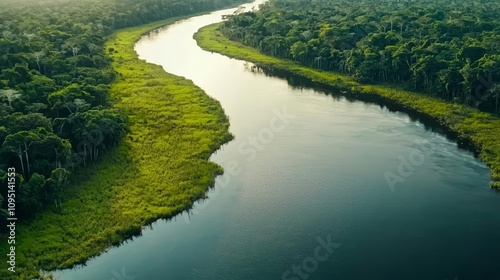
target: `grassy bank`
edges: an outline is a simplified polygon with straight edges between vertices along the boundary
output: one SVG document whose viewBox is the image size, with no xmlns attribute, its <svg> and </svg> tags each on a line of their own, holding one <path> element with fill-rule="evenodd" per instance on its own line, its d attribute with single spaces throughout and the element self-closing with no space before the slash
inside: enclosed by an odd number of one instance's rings
<svg viewBox="0 0 500 280">
<path fill-rule="evenodd" d="M 210 155 L 222 144 L 232 139 L 228 129 L 229 123 L 218 101 L 212 99 L 190 81 L 167 73 L 161 67 L 139 60 L 134 49 L 135 42 L 146 32 L 179 20 L 175 18 L 143 26 L 121 30 L 110 37 L 105 50 L 114 49 L 108 54 L 113 60 L 112 65 L 119 75 L 110 92 L 114 105 L 128 116 L 130 131 L 120 145 L 105 155 L 100 162 L 76 174 L 72 186 L 66 192 L 62 213 L 47 210 L 29 223 L 17 225 L 16 273 L 9 273 L 3 261 L 0 279 L 33 279 L 39 269 L 50 270 L 58 268 L 67 268 L 86 261 L 90 257 L 97 255 L 111 246 L 141 232 L 142 227 L 160 218 L 168 218 L 191 207 L 194 201 L 205 196 L 206 191 L 214 182 L 215 176 L 223 171 L 220 167 L 208 161 Z M 8 254 L 5 242 L 2 246 L 2 255 Z"/>
<path fill-rule="evenodd" d="M 206 50 L 223 54 L 227 56 L 252 62 L 264 66 L 270 66 L 274 68 L 284 70 L 320 83 L 330 85 L 340 89 L 344 89 L 353 94 L 375 95 L 399 104 L 411 110 L 431 117 L 442 125 L 455 132 L 461 138 L 471 141 L 478 153 L 479 158 L 488 164 L 492 171 L 492 187 L 500 189 L 500 119 L 489 114 L 458 104 L 449 103 L 433 97 L 407 91 L 399 88 L 380 85 L 361 85 L 347 75 L 317 70 L 301 66 L 294 62 L 280 59 L 259 53 L 258 50 L 227 39 L 217 28 L 221 24 L 213 24 L 199 30 L 194 36 L 200 46 Z"/>
</svg>

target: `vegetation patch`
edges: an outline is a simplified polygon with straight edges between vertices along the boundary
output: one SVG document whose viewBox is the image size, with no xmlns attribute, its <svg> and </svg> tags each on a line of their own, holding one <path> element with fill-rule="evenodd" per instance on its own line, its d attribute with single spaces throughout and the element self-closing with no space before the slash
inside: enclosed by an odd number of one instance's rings
<svg viewBox="0 0 500 280">
<path fill-rule="evenodd" d="M 0 279 L 31 279 L 38 276 L 38 269 L 51 270 L 71 267 L 84 262 L 88 259 L 134 235 L 140 234 L 142 228 L 160 218 L 168 218 L 191 207 L 196 200 L 204 197 L 208 187 L 213 186 L 215 176 L 223 171 L 220 166 L 208 161 L 209 157 L 218 147 L 233 138 L 228 131 L 229 123 L 219 103 L 207 95 L 190 81 L 165 72 L 162 67 L 141 61 L 134 50 L 134 44 L 142 35 L 153 29 L 170 24 L 180 18 L 174 18 L 138 27 L 124 29 L 113 34 L 106 44 L 113 67 L 118 74 L 118 80 L 111 85 L 110 95 L 115 107 L 128 116 L 129 132 L 119 145 L 103 156 L 100 161 L 73 174 L 73 180 L 59 211 L 43 211 L 32 221 L 20 225 L 17 230 L 16 273 L 9 273 L 3 263 Z M 2 243 L 2 254 L 8 250 Z"/>
<path fill-rule="evenodd" d="M 217 23 L 205 27 L 199 30 L 194 36 L 200 47 L 208 51 L 220 53 L 227 56 L 252 62 L 262 66 L 267 66 L 286 71 L 309 79 L 316 82 L 346 90 L 351 94 L 376 95 L 392 101 L 412 110 L 431 117 L 447 128 L 457 133 L 460 138 L 471 141 L 478 153 L 479 158 L 488 164 L 492 171 L 492 178 L 491 187 L 500 188 L 500 138 L 500 119 L 492 114 L 484 112 L 459 104 L 450 103 L 431 96 L 405 90 L 396 86 L 380 85 L 362 85 L 349 75 L 314 69 L 302 66 L 299 63 L 262 54 L 256 49 L 231 40 L 224 36 L 219 29 L 222 23 Z"/>
</svg>

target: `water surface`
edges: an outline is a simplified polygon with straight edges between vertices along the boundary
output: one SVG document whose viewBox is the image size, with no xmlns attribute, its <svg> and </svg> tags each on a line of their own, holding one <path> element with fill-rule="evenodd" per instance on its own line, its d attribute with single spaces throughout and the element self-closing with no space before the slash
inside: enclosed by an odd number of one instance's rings
<svg viewBox="0 0 500 280">
<path fill-rule="evenodd" d="M 490 173 L 485 164 L 475 159 L 471 152 L 459 149 L 456 143 L 427 128 L 404 113 L 390 111 L 383 106 L 348 100 L 335 94 L 325 94 L 308 88 L 292 87 L 284 80 L 252 70 L 252 64 L 203 51 L 191 37 L 201 27 L 221 20 L 221 16 L 235 10 L 226 10 L 184 20 L 146 36 L 138 42 L 136 49 L 142 59 L 163 66 L 166 71 L 192 80 L 220 103 L 229 117 L 235 140 L 223 146 L 211 159 L 226 168 L 226 173 L 218 178 L 214 189 L 209 191 L 207 200 L 197 203 L 191 213 L 185 213 L 170 221 L 158 221 L 136 238 L 89 261 L 87 266 L 57 273 L 64 280 L 103 279 L 293 279 L 499 279 L 500 241 L 497 235 L 500 230 L 500 196 L 489 188 Z M 334 244 L 326 250 L 322 244 L 329 241 Z"/>
</svg>

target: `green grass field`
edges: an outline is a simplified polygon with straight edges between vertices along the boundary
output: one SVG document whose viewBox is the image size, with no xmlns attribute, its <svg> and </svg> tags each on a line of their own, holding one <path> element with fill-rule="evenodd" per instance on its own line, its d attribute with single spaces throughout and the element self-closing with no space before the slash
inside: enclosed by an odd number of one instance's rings
<svg viewBox="0 0 500 280">
<path fill-rule="evenodd" d="M 213 24 L 199 30 L 194 36 L 199 46 L 208 51 L 220 53 L 227 56 L 252 62 L 262 66 L 269 66 L 289 72 L 309 79 L 315 82 L 333 86 L 340 89 L 344 89 L 351 93 L 375 95 L 399 104 L 407 108 L 430 117 L 451 130 L 457 133 L 459 137 L 471 141 L 478 153 L 480 159 L 487 163 L 492 171 L 492 178 L 491 187 L 500 189 L 500 118 L 462 105 L 446 102 L 431 96 L 411 92 L 393 86 L 377 85 L 361 85 L 347 75 L 317 70 L 301 66 L 297 63 L 272 57 L 261 53 L 255 49 L 230 40 L 223 35 L 218 29 L 219 24 Z"/>
<path fill-rule="evenodd" d="M 145 33 L 155 28 L 173 23 L 177 18 L 119 31 L 112 36 L 107 43 L 106 49 L 115 49 L 109 55 L 113 60 L 113 66 L 120 78 L 112 85 L 110 95 L 115 107 L 123 111 L 128 117 L 130 131 L 120 145 L 105 155 L 101 161 L 75 174 L 74 179 L 63 203 L 63 210 L 60 215 L 49 209 L 28 223 L 18 225 L 16 239 L 16 274 L 8 272 L 3 261 L 0 279 L 34 279 L 39 269 L 49 270 L 72 267 L 140 232 L 143 227 L 160 218 L 168 218 L 191 207 L 196 200 L 204 197 L 209 187 L 213 186 L 216 175 L 222 173 L 222 168 L 208 161 L 209 157 L 219 146 L 233 138 L 228 131 L 229 123 L 218 101 L 211 98 L 189 80 L 166 73 L 161 67 L 138 59 L 133 45 Z M 6 242 L 2 242 L 2 256 L 7 252 Z"/>
</svg>

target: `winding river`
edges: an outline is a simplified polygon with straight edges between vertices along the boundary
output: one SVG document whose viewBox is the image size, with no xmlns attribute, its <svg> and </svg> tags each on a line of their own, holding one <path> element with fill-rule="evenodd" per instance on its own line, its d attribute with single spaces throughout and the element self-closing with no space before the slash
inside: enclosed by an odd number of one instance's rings
<svg viewBox="0 0 500 280">
<path fill-rule="evenodd" d="M 321 92 L 294 84 L 265 72 L 251 64 L 201 50 L 191 36 L 201 27 L 221 20 L 221 15 L 233 13 L 234 8 L 181 21 L 145 36 L 137 43 L 136 49 L 142 59 L 163 66 L 166 71 L 192 80 L 220 103 L 229 117 L 235 139 L 224 146 L 210 158 L 225 168 L 225 174 L 217 178 L 215 188 L 209 191 L 207 200 L 197 203 L 191 212 L 180 215 L 169 221 L 158 220 L 140 236 L 89 261 L 86 266 L 55 273 L 63 280 L 111 279 L 115 280 L 198 279 L 340 279 L 344 280 L 387 279 L 500 279 L 500 195 L 489 189 L 490 172 L 485 164 L 475 159 L 472 153 L 458 148 L 457 144 L 404 113 L 390 111 L 384 106 L 349 100 L 336 94 Z M 255 3 L 244 6 L 251 8 Z"/>
</svg>

